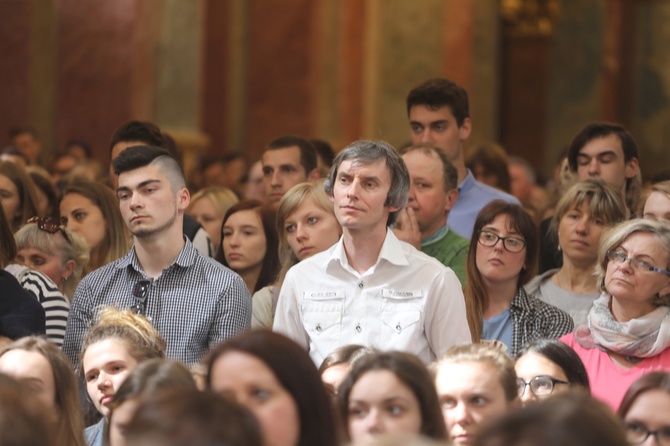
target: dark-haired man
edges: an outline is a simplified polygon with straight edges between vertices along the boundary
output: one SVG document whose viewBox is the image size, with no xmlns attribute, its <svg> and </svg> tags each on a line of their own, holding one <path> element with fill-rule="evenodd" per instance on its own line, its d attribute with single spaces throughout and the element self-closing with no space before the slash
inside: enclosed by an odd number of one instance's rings
<svg viewBox="0 0 670 446">
<path fill-rule="evenodd" d="M 173 139 L 161 131 L 159 127 L 150 122 L 134 121 L 128 121 L 116 130 L 112 136 L 110 144 L 110 155 L 112 163 L 118 157 L 120 153 L 130 147 L 140 145 L 159 147 L 166 149 L 173 158 L 180 161 L 178 149 Z M 189 239 L 195 248 L 205 255 L 213 256 L 218 247 L 213 247 L 207 233 L 197 221 L 184 213 L 183 220 L 184 233 Z M 118 179 L 110 162 L 110 175 L 115 188 L 118 184 Z"/>
<path fill-rule="evenodd" d="M 130 309 L 146 316 L 167 341 L 167 356 L 190 365 L 199 362 L 210 347 L 250 327 L 251 298 L 244 282 L 238 275 L 208 257 L 201 255 L 183 235 L 183 213 L 189 203 L 190 197 L 180 165 L 164 149 L 147 146 L 133 146 L 123 151 L 113 162 L 113 167 L 118 176 L 117 192 L 123 217 L 134 238 L 134 246 L 125 256 L 88 274 L 77 288 L 69 315 L 63 349 L 72 361 L 76 363 L 82 339 L 98 308 L 108 305 Z"/>
<path fill-rule="evenodd" d="M 519 203 L 515 197 L 477 181 L 465 165 L 464 146 L 471 133 L 472 125 L 469 113 L 469 102 L 467 92 L 455 83 L 446 79 L 436 78 L 425 82 L 410 91 L 406 101 L 413 145 L 431 144 L 443 151 L 457 170 L 459 196 L 449 214 L 448 223 L 453 230 L 463 237 L 470 239 L 476 216 L 483 207 L 491 201 L 499 199 L 515 203 Z"/>
<path fill-rule="evenodd" d="M 271 141 L 266 147 L 261 159 L 266 190 L 269 204 L 275 207 L 286 192 L 294 186 L 300 183 L 317 180 L 320 176 L 317 166 L 317 153 L 311 142 L 304 138 L 296 136 L 282 136 Z"/>
</svg>

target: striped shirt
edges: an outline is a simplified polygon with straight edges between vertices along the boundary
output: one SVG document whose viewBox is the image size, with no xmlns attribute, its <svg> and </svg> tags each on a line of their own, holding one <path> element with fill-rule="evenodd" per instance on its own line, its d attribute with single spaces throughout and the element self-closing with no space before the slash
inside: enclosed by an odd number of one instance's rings
<svg viewBox="0 0 670 446">
<path fill-rule="evenodd" d="M 82 341 L 86 331 L 93 324 L 98 309 L 105 306 L 114 306 L 121 309 L 126 309 L 136 305 L 136 300 L 132 293 L 133 287 L 140 281 L 146 280 L 150 283 L 146 296 L 146 316 L 167 342 L 167 356 L 189 365 L 196 364 L 215 345 L 250 327 L 251 315 L 251 297 L 247 288 L 240 276 L 212 259 L 200 254 L 187 239 L 185 246 L 170 266 L 163 270 L 159 278 L 150 279 L 140 266 L 134 247 L 123 257 L 88 274 L 80 283 L 75 293 L 68 319 L 63 350 L 75 365 L 78 360 Z"/>
<path fill-rule="evenodd" d="M 47 276 L 40 272 L 18 264 L 11 264 L 6 267 L 6 270 L 15 276 L 23 288 L 31 292 L 41 304 L 45 312 L 46 323 L 45 326 L 47 339 L 60 347 L 62 346 L 66 328 L 66 324 L 70 306 L 69 301 L 58 288 L 56 284 Z"/>
</svg>

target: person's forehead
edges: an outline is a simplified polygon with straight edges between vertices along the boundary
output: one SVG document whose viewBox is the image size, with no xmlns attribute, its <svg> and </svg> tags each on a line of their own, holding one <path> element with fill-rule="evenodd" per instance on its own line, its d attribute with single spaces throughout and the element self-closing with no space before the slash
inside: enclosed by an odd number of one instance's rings
<svg viewBox="0 0 670 446">
<path fill-rule="evenodd" d="M 338 169 L 338 173 L 344 173 L 367 177 L 372 176 L 381 177 L 388 176 L 390 179 L 390 173 L 388 168 L 384 159 L 380 159 L 372 161 L 364 161 L 357 159 L 347 159 L 342 161 Z"/>
<path fill-rule="evenodd" d="M 424 176 L 432 174 L 436 174 L 441 176 L 444 167 L 440 158 L 435 152 L 428 152 L 419 149 L 405 153 L 402 157 L 406 165 L 411 176 Z"/>
<path fill-rule="evenodd" d="M 128 187 L 133 187 L 143 182 L 150 180 L 156 180 L 160 182 L 165 182 L 169 183 L 165 174 L 158 164 L 150 164 L 135 169 L 124 172 L 119 175 L 119 187 L 123 186 Z"/>
<path fill-rule="evenodd" d="M 596 156 L 601 153 L 608 152 L 612 152 L 623 157 L 623 149 L 620 138 L 615 134 L 611 134 L 606 136 L 595 138 L 589 141 L 579 150 L 578 154 L 583 155 Z"/>
<path fill-rule="evenodd" d="M 263 165 L 280 165 L 285 164 L 300 165 L 300 155 L 301 155 L 299 147 L 295 146 L 291 146 L 283 148 L 266 150 L 262 157 L 262 161 Z"/>
</svg>

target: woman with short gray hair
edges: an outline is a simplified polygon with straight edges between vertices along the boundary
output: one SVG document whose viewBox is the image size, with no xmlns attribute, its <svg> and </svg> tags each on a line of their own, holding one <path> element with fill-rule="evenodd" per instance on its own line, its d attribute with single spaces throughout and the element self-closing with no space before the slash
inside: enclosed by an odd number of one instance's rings
<svg viewBox="0 0 670 446">
<path fill-rule="evenodd" d="M 598 289 L 601 293 L 588 314 L 587 325 L 581 326 L 561 340 L 574 349 L 583 361 L 592 385 L 592 394 L 607 403 L 614 411 L 618 407 L 626 389 L 639 377 L 648 372 L 658 370 L 670 370 L 670 274 L 670 226 L 653 220 L 635 219 L 620 224 L 611 229 L 603 236 L 599 248 L 596 269 Z"/>
</svg>

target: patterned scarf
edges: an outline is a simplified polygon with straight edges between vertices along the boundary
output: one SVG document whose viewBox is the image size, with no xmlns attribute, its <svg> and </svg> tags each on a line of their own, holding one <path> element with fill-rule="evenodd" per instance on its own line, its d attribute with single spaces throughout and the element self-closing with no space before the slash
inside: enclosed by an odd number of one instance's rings
<svg viewBox="0 0 670 446">
<path fill-rule="evenodd" d="M 600 297 L 595 301 L 588 315 L 587 324 L 579 326 L 574 333 L 575 338 L 581 346 L 588 349 L 597 348 L 633 358 L 644 358 L 657 355 L 670 346 L 670 307 L 660 306 L 650 313 L 638 318 L 623 323 L 615 320 L 611 312 L 609 305 L 611 297 L 608 293 L 602 293 Z"/>
</svg>

